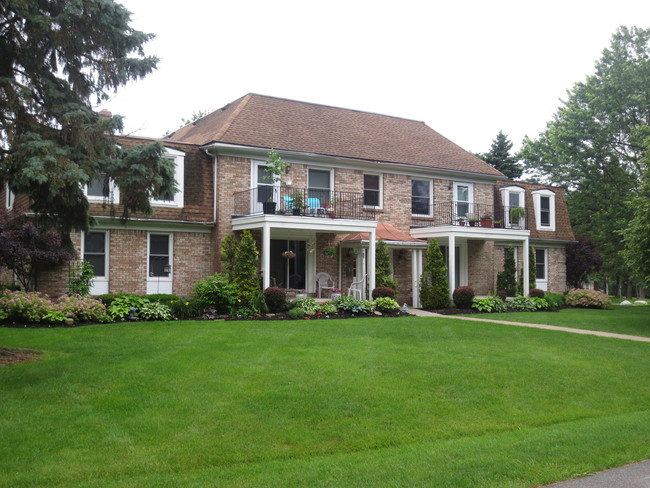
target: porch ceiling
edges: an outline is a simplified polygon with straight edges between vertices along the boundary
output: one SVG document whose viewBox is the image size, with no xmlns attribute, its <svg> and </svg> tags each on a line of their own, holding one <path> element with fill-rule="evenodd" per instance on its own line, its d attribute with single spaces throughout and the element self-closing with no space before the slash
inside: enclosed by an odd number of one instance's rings
<svg viewBox="0 0 650 488">
<path fill-rule="evenodd" d="M 443 239 L 453 236 L 457 239 L 474 240 L 499 241 L 524 241 L 529 239 L 530 235 L 530 230 L 491 228 L 456 226 L 451 226 L 411 228 L 410 233 L 412 236 L 420 239 L 428 239 L 430 238 Z"/>
<path fill-rule="evenodd" d="M 377 221 L 346 219 L 317 219 L 307 216 L 306 217 L 265 214 L 259 214 L 248 216 L 235 218 L 231 220 L 232 227 L 234 231 L 239 231 L 249 229 L 260 229 L 266 227 L 273 229 L 281 229 L 297 231 L 304 231 L 328 233 L 343 234 L 366 232 L 376 229 Z"/>
</svg>

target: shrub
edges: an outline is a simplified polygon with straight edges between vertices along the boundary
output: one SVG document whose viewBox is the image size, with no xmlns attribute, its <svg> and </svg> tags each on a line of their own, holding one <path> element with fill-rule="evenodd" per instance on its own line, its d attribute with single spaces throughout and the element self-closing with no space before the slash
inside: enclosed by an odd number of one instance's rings
<svg viewBox="0 0 650 488">
<path fill-rule="evenodd" d="M 298 307 L 296 307 L 290 309 L 287 314 L 287 318 L 290 319 L 299 319 L 304 318 L 306 314 L 304 310 Z"/>
<path fill-rule="evenodd" d="M 550 309 L 556 309 L 562 307 L 565 303 L 566 298 L 565 295 L 546 292 L 544 295 L 544 299 L 546 300 L 548 304 Z"/>
<path fill-rule="evenodd" d="M 96 296 L 95 298 L 99 300 L 107 307 L 109 307 L 114 300 L 118 298 L 129 296 L 132 296 L 132 294 L 126 294 L 120 293 L 122 294 L 105 294 Z"/>
<path fill-rule="evenodd" d="M 72 295 L 78 294 L 84 296 L 89 295 L 91 286 L 93 285 L 95 276 L 93 265 L 88 261 L 82 260 L 70 266 L 69 271 L 68 285 L 69 293 Z"/>
<path fill-rule="evenodd" d="M 382 238 L 377 242 L 375 259 L 376 279 L 376 285 L 379 287 L 384 287 L 391 288 L 394 290 L 397 288 L 395 280 L 391 277 L 392 273 L 392 265 L 388 248 L 386 243 Z"/>
<path fill-rule="evenodd" d="M 8 319 L 29 323 L 35 323 L 42 322 L 47 314 L 53 311 L 58 311 L 52 302 L 44 295 L 38 292 L 28 292 L 17 291 L 13 292 L 5 292 L 0 295 L 0 310 L 3 310 Z"/>
<path fill-rule="evenodd" d="M 548 308 L 548 303 L 543 298 L 533 297 L 526 297 L 519 295 L 510 302 L 510 306 L 515 310 L 523 312 L 531 312 Z"/>
<path fill-rule="evenodd" d="M 145 320 L 161 320 L 166 321 L 174 319 L 171 308 L 169 306 L 157 301 L 151 302 L 143 303 L 139 309 L 137 313 L 138 318 Z"/>
<path fill-rule="evenodd" d="M 357 299 L 352 296 L 342 296 L 342 297 L 332 302 L 335 307 L 341 312 L 345 313 L 349 313 L 355 315 L 364 314 L 368 314 L 372 312 L 373 308 L 373 303 L 366 300 L 361 300 Z"/>
<path fill-rule="evenodd" d="M 286 292 L 284 289 L 277 287 L 269 287 L 264 290 L 264 297 L 266 304 L 268 308 L 270 313 L 276 313 L 285 311 L 287 308 Z"/>
<path fill-rule="evenodd" d="M 447 268 L 438 242 L 434 239 L 429 239 L 425 259 L 425 264 L 420 281 L 420 301 L 423 308 L 427 310 L 445 308 L 449 305 L 449 289 L 447 275 Z"/>
<path fill-rule="evenodd" d="M 497 290 L 505 290 L 508 296 L 515 296 L 517 288 L 516 273 L 516 265 L 514 257 L 514 249 L 511 245 L 504 249 L 504 271 L 497 273 Z"/>
<path fill-rule="evenodd" d="M 329 302 L 324 302 L 320 304 L 319 304 L 318 308 L 317 313 L 319 312 L 326 315 L 333 314 L 337 313 L 337 308 L 332 304 Z"/>
<path fill-rule="evenodd" d="M 77 322 L 95 322 L 102 321 L 107 312 L 105 305 L 101 301 L 94 298 L 77 295 L 68 296 L 64 295 L 57 300 L 58 310 L 66 317 L 71 317 Z"/>
<path fill-rule="evenodd" d="M 490 296 L 486 298 L 474 298 L 472 305 L 472 307 L 479 311 L 486 312 L 492 312 L 497 313 L 502 312 L 506 312 L 507 308 L 505 303 L 500 297 L 496 296 Z"/>
<path fill-rule="evenodd" d="M 310 316 L 315 314 L 318 310 L 319 306 L 315 299 L 311 297 L 304 298 L 297 298 L 293 300 L 290 305 L 291 309 L 298 308 L 302 310 L 304 315 Z"/>
<path fill-rule="evenodd" d="M 236 300 L 237 290 L 236 286 L 230 282 L 227 276 L 217 273 L 196 283 L 194 289 L 193 296 L 200 304 L 202 308 L 209 309 L 213 309 L 221 313 L 229 313 Z"/>
<path fill-rule="evenodd" d="M 236 287 L 236 294 L 237 300 L 232 304 L 237 308 L 254 308 L 254 301 L 261 291 L 259 279 L 257 272 L 257 262 L 259 253 L 256 248 L 256 244 L 254 238 L 249 230 L 243 230 L 242 236 L 235 253 L 235 260 L 232 272 L 230 277 L 232 282 Z"/>
<path fill-rule="evenodd" d="M 530 297 L 543 298 L 544 298 L 545 295 L 545 291 L 537 288 L 535 288 L 530 290 L 529 295 Z"/>
<path fill-rule="evenodd" d="M 611 301 L 609 297 L 602 292 L 594 290 L 578 289 L 573 289 L 568 292 L 566 299 L 566 304 L 574 307 L 607 309 L 611 307 Z"/>
<path fill-rule="evenodd" d="M 145 303 L 150 303 L 148 299 L 137 295 L 123 295 L 123 296 L 115 298 L 108 307 L 107 311 L 112 320 L 118 320 L 127 318 L 130 314 L 132 308 L 137 308 L 136 316 L 138 315 L 139 311 Z"/>
<path fill-rule="evenodd" d="M 452 296 L 454 304 L 461 309 L 466 309 L 471 308 L 473 301 L 475 297 L 475 293 L 472 287 L 468 286 L 462 286 L 455 289 Z"/>
<path fill-rule="evenodd" d="M 375 300 L 374 305 L 375 310 L 380 312 L 385 315 L 390 314 L 396 314 L 400 309 L 398 302 L 393 299 L 389 297 L 380 297 Z"/>
<path fill-rule="evenodd" d="M 376 299 L 384 297 L 393 298 L 395 297 L 395 290 L 392 288 L 384 286 L 380 286 L 373 289 L 371 294 L 373 299 L 377 300 Z"/>
</svg>

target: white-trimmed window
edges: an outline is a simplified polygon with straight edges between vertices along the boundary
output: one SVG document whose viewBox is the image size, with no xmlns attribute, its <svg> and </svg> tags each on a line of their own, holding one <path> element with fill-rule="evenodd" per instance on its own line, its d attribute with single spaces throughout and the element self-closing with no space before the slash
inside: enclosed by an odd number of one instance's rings
<svg viewBox="0 0 650 488">
<path fill-rule="evenodd" d="M 379 208 L 383 208 L 383 176 L 380 174 L 363 174 L 364 192 L 363 202 L 364 206 L 374 207 Z"/>
<path fill-rule="evenodd" d="M 501 188 L 502 200 L 504 207 L 504 218 L 506 227 L 511 227 L 520 228 L 524 226 L 525 222 L 525 192 L 524 188 L 517 186 L 509 186 L 507 187 Z M 519 208 L 524 209 L 523 211 L 519 210 L 513 210 Z"/>
<path fill-rule="evenodd" d="M 548 290 L 548 254 L 547 249 L 535 249 L 536 279 L 536 287 L 543 290 Z"/>
<path fill-rule="evenodd" d="M 169 233 L 148 233 L 148 266 L 147 289 L 147 294 L 172 293 L 172 279 L 173 271 L 172 267 L 173 257 L 173 235 Z"/>
<path fill-rule="evenodd" d="M 473 183 L 458 182 L 454 182 L 454 189 L 455 215 L 456 219 L 460 218 L 464 219 L 472 216 L 474 212 L 473 205 Z"/>
<path fill-rule="evenodd" d="M 412 187 L 412 191 L 411 206 L 413 215 L 421 215 L 430 216 L 432 209 L 432 197 L 433 193 L 432 188 L 432 180 L 411 179 Z"/>
<path fill-rule="evenodd" d="M 308 206 L 311 208 L 320 208 L 324 203 L 328 203 L 331 199 L 331 192 L 333 185 L 332 179 L 333 173 L 332 171 L 327 169 L 309 168 L 308 173 Z"/>
<path fill-rule="evenodd" d="M 532 191 L 535 214 L 536 226 L 538 230 L 545 231 L 555 231 L 556 227 L 555 210 L 555 194 L 553 191 L 546 189 Z"/>
<path fill-rule="evenodd" d="M 15 195 L 14 193 L 10 188 L 10 187 L 9 182 L 5 183 L 5 196 L 6 194 L 5 202 L 5 206 L 7 210 L 12 210 L 13 208 L 14 203 L 15 199 Z"/>
<path fill-rule="evenodd" d="M 87 184 L 83 188 L 85 194 L 89 202 L 100 203 L 110 201 L 117 203 L 119 202 L 119 190 L 116 184 L 111 180 L 107 178 L 105 173 L 99 173 Z"/>
<path fill-rule="evenodd" d="M 104 294 L 108 293 L 109 267 L 108 268 L 109 258 L 108 248 L 109 236 L 108 231 L 91 231 L 82 233 L 81 252 L 84 261 L 88 261 L 92 264 L 95 277 L 91 289 L 91 294 L 96 295 Z"/>
<path fill-rule="evenodd" d="M 175 178 L 177 186 L 177 192 L 173 195 L 160 195 L 151 201 L 152 205 L 159 206 L 182 208 L 184 204 L 184 162 L 185 154 L 184 152 L 169 148 L 165 148 L 164 158 L 172 161 L 175 166 Z"/>
</svg>

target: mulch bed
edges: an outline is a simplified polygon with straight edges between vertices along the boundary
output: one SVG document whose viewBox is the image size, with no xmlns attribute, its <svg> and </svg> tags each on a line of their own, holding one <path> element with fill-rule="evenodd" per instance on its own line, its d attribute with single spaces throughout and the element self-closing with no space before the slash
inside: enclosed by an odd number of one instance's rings
<svg viewBox="0 0 650 488">
<path fill-rule="evenodd" d="M 37 359 L 39 359 L 35 356 L 42 354 L 42 352 L 37 350 L 18 348 L 8 348 L 0 347 L 0 365 L 14 364 L 19 362 Z"/>
</svg>

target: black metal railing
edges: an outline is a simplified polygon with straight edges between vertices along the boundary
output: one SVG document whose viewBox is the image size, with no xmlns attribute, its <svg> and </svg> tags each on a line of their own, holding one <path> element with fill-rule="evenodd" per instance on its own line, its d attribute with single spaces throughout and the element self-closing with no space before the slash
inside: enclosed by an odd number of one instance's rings
<svg viewBox="0 0 650 488">
<path fill-rule="evenodd" d="M 412 216 L 412 226 L 431 227 L 455 225 L 459 226 L 512 229 L 528 229 L 528 221 L 526 208 L 518 207 L 499 206 L 462 202 L 444 202 L 430 205 L 428 214 L 418 214 Z"/>
<path fill-rule="evenodd" d="M 265 213 L 269 214 L 344 219 L 375 220 L 376 210 L 374 206 L 364 206 L 363 201 L 363 193 L 335 191 L 284 186 L 263 185 L 251 189 L 233 193 L 234 216 L 238 217 Z"/>
</svg>

